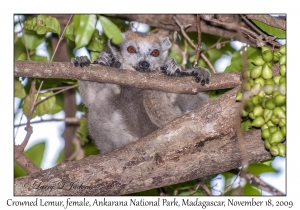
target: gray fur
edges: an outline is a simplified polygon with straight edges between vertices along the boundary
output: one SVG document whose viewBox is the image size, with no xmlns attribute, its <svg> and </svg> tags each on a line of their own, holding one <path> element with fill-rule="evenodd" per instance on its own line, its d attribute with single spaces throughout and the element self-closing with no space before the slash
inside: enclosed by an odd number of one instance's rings
<svg viewBox="0 0 300 210">
<path fill-rule="evenodd" d="M 199 93 L 195 95 L 166 93 L 161 91 L 147 90 L 121 86 L 112 84 L 99 83 L 87 81 L 80 81 L 79 86 L 83 102 L 88 109 L 88 125 L 89 133 L 102 153 L 108 152 L 144 137 L 165 124 L 183 115 L 209 101 L 207 94 Z M 177 76 L 178 72 L 182 71 L 181 67 L 171 58 L 168 57 L 168 51 L 171 46 L 169 38 L 161 38 L 154 35 L 127 32 L 123 34 L 123 40 L 121 46 L 116 46 L 109 42 L 108 47 L 100 55 L 98 62 L 100 64 L 128 70 L 144 71 L 138 67 L 141 61 L 146 61 L 150 65 L 149 70 L 159 70 L 163 69 L 167 75 Z M 155 49 L 157 49 L 161 52 L 157 58 L 149 54 Z M 128 46 L 133 46 L 138 52 L 130 54 L 127 50 Z M 208 75 L 206 79 L 210 77 L 210 74 L 204 73 Z M 120 65 L 114 65 L 119 62 Z"/>
</svg>

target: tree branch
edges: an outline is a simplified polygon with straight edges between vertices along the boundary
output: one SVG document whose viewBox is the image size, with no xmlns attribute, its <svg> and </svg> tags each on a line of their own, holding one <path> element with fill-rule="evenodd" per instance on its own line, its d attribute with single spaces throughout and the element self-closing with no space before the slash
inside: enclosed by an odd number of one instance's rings
<svg viewBox="0 0 300 210">
<path fill-rule="evenodd" d="M 255 14 L 250 14 L 245 16 L 247 16 L 247 18 L 257 20 L 274 27 L 279 28 L 283 30 L 286 30 L 286 20 L 278 18 L 274 18 L 269 15 L 257 14 L 253 15 Z"/>
<path fill-rule="evenodd" d="M 238 146 L 237 134 L 234 129 L 234 117 L 238 114 L 237 110 L 239 103 L 235 102 L 235 97 L 238 87 L 181 117 L 176 119 L 160 129 L 137 141 L 103 155 L 90 156 L 78 161 L 64 162 L 53 168 L 23 177 L 15 179 L 14 185 L 15 195 L 121 195 L 169 185 L 195 179 L 229 170 L 241 166 L 242 156 Z M 260 129 L 249 131 L 244 134 L 248 163 L 256 162 L 272 158 L 270 154 L 264 147 L 264 143 L 261 139 Z M 53 186 L 53 190 L 44 190 L 34 189 L 38 184 L 45 186 Z"/>
<path fill-rule="evenodd" d="M 19 61 L 15 61 L 14 76 L 19 77 L 49 78 L 71 79 L 86 80 L 98 82 L 112 83 L 115 84 L 135 87 L 137 88 L 150 89 L 174 93 L 185 93 L 194 94 L 203 91 L 231 88 L 241 85 L 241 73 L 221 73 L 212 75 L 210 84 L 203 86 L 195 81 L 194 77 L 170 77 L 156 71 L 149 73 L 141 73 L 134 71 L 127 71 L 99 65 L 92 65 L 82 68 L 73 66 L 72 62 L 61 62 L 57 63 L 53 62 L 49 63 L 39 62 Z"/>
</svg>

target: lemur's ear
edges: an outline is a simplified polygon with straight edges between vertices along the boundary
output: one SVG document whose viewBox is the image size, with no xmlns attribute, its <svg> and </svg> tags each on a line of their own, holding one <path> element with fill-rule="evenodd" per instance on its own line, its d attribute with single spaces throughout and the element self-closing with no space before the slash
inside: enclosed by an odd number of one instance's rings
<svg viewBox="0 0 300 210">
<path fill-rule="evenodd" d="M 172 44 L 171 43 L 168 37 L 164 37 L 161 41 L 162 46 L 162 50 L 164 51 L 169 50 Z"/>
</svg>

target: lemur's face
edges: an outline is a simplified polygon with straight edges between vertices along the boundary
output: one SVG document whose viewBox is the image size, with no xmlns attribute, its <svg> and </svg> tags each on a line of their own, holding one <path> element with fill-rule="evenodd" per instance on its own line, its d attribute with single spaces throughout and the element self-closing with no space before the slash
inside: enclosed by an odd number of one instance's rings
<svg viewBox="0 0 300 210">
<path fill-rule="evenodd" d="M 120 47 L 120 51 L 122 59 L 122 64 L 125 69 L 130 69 L 142 72 L 148 72 L 152 70 L 156 70 L 159 67 L 163 66 L 167 58 L 168 54 L 168 49 L 170 48 L 171 44 L 168 38 L 164 39 L 160 39 L 153 35 L 148 35 L 133 33 L 127 33 L 123 35 L 123 41 Z M 165 42 L 162 41 L 165 40 Z"/>
</svg>

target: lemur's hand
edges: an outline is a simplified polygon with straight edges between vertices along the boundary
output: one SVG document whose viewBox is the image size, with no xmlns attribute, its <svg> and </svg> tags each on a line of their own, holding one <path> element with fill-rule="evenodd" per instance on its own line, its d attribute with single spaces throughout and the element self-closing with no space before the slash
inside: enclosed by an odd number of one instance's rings
<svg viewBox="0 0 300 210">
<path fill-rule="evenodd" d="M 169 58 L 164 65 L 165 66 L 160 67 L 158 70 L 166 74 L 167 75 L 172 76 L 179 77 L 181 76 L 181 72 L 182 72 L 181 66 L 178 65 L 174 59 L 175 58 Z"/>
<path fill-rule="evenodd" d="M 79 67 L 89 66 L 91 62 L 90 61 L 88 57 L 86 56 L 78 56 L 76 57 L 71 59 L 71 61 L 74 65 L 76 67 L 81 66 Z"/>
<path fill-rule="evenodd" d="M 201 80 L 201 85 L 204 86 L 205 84 L 209 84 L 210 80 L 211 74 L 208 69 L 201 67 L 197 66 L 199 67 L 193 67 L 193 68 L 189 70 L 192 73 L 190 74 L 196 78 L 196 82 L 199 83 Z"/>
<path fill-rule="evenodd" d="M 201 67 L 194 67 L 191 69 L 184 71 L 182 70 L 181 66 L 178 65 L 174 59 L 175 58 L 169 58 L 166 62 L 163 67 L 158 68 L 158 70 L 166 74 L 167 75 L 178 77 L 185 76 L 191 76 L 195 77 L 195 81 L 198 83 L 201 82 L 201 85 L 204 86 L 204 85 L 209 83 L 210 81 L 210 77 L 211 75 L 208 69 Z"/>
</svg>

